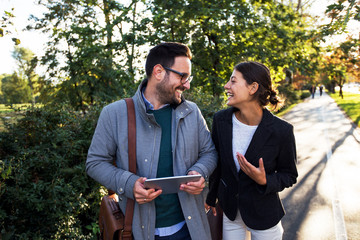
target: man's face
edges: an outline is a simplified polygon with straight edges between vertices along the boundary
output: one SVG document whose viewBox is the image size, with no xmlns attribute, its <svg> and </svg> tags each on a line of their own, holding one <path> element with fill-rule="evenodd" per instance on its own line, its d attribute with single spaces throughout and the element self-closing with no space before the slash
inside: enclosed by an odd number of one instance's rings
<svg viewBox="0 0 360 240">
<path fill-rule="evenodd" d="M 159 101 L 163 104 L 177 104 L 181 103 L 181 96 L 183 91 L 190 88 L 190 83 L 188 82 L 181 84 L 181 75 L 171 71 L 163 70 L 167 72 L 166 73 L 162 81 L 156 85 L 157 92 Z M 189 77 L 191 74 L 191 62 L 189 58 L 180 56 L 182 57 L 176 57 L 173 66 L 170 68 L 181 73 L 187 73 Z"/>
</svg>

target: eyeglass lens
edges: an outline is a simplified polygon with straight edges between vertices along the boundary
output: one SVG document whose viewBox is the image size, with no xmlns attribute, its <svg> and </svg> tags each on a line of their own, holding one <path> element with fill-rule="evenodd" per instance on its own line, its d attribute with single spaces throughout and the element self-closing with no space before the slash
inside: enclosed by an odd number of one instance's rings
<svg viewBox="0 0 360 240">
<path fill-rule="evenodd" d="M 184 84 L 187 82 L 191 83 L 190 82 L 192 81 L 193 77 L 194 76 L 190 76 L 186 73 L 182 73 L 175 70 L 167 67 L 162 67 L 165 69 L 169 71 L 171 71 L 181 76 L 181 83 Z"/>
</svg>

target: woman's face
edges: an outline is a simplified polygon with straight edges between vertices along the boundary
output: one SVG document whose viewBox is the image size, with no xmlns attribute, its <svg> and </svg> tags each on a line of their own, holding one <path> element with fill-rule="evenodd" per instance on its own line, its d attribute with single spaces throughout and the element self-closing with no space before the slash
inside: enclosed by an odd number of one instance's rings
<svg viewBox="0 0 360 240">
<path fill-rule="evenodd" d="M 248 85 L 241 72 L 234 70 L 229 80 L 224 87 L 228 96 L 227 105 L 237 107 L 252 100 L 252 84 Z"/>
</svg>

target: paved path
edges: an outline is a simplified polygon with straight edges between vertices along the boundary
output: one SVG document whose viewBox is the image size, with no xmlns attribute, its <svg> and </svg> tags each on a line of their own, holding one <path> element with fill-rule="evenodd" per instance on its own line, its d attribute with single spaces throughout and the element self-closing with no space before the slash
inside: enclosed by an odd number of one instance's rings
<svg viewBox="0 0 360 240">
<path fill-rule="evenodd" d="M 321 96 L 317 93 L 314 99 L 308 99 L 294 108 L 287 114 L 283 118 L 294 125 L 298 157 L 298 170 L 299 174 L 298 183 L 291 188 L 283 191 L 281 196 L 287 213 L 282 221 L 285 231 L 283 240 L 331 240 L 360 239 L 360 144 L 359 129 L 354 127 L 352 123 L 344 115 L 333 100 L 326 93 Z"/>
</svg>

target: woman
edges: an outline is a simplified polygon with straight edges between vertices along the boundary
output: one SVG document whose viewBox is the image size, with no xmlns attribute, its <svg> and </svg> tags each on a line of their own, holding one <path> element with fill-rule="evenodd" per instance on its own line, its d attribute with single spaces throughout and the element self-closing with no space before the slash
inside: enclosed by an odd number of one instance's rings
<svg viewBox="0 0 360 240">
<path fill-rule="evenodd" d="M 230 108 L 218 112 L 214 115 L 212 137 L 219 156 L 218 166 L 210 177 L 210 187 L 205 206 L 208 210 L 211 207 L 214 214 L 216 214 L 215 205 L 217 199 L 224 212 L 223 223 L 223 240 L 240 240 L 249 239 L 250 234 L 252 240 L 282 239 L 283 230 L 281 220 L 285 213 L 278 193 L 284 189 L 293 185 L 296 181 L 298 175 L 296 167 L 296 148 L 292 125 L 276 117 L 265 108 L 269 103 L 276 107 L 280 101 L 272 87 L 269 69 L 261 63 L 255 62 L 245 62 L 237 64 L 229 80 L 224 87 L 228 96 L 227 104 Z"/>
</svg>

